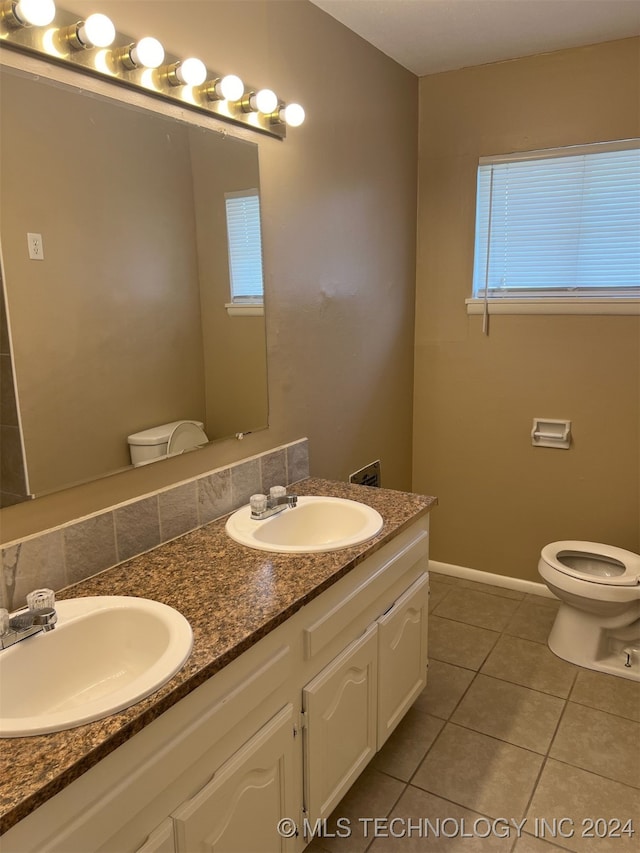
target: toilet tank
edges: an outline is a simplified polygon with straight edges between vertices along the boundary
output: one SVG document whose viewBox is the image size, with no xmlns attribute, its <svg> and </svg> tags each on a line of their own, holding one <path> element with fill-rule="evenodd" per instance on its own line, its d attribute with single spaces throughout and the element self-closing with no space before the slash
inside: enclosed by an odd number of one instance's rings
<svg viewBox="0 0 640 853">
<path fill-rule="evenodd" d="M 171 434 L 178 425 L 185 423 L 193 423 L 203 430 L 204 424 L 199 421 L 180 420 L 156 426 L 127 436 L 132 464 L 138 466 L 166 457 L 168 444 Z"/>
</svg>

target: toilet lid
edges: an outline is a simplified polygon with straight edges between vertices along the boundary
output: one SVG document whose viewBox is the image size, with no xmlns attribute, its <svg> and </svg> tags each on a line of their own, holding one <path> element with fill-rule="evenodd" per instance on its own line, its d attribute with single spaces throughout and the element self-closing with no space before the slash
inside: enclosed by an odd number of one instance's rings
<svg viewBox="0 0 640 853">
<path fill-rule="evenodd" d="M 178 454 L 190 450 L 208 443 L 208 438 L 206 434 L 197 424 L 190 422 L 181 422 L 172 430 L 167 447 L 167 455 Z"/>
<path fill-rule="evenodd" d="M 632 586 L 640 583 L 640 555 L 623 549 L 598 543 L 579 541 L 559 541 L 546 546 L 542 550 L 542 558 L 550 565 L 562 573 L 588 582 L 619 586 Z"/>
</svg>

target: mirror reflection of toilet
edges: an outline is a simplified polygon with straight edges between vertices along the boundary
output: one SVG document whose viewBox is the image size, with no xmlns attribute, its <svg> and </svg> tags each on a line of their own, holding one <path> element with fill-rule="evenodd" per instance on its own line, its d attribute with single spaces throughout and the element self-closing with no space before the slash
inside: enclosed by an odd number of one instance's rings
<svg viewBox="0 0 640 853">
<path fill-rule="evenodd" d="M 205 432 L 203 423 L 199 421 L 183 420 L 164 424 L 129 435 L 127 439 L 129 446 L 132 465 L 136 467 L 143 465 L 205 445 L 209 440 Z"/>
<path fill-rule="evenodd" d="M 620 548 L 598 543 L 571 540 L 551 543 L 542 549 L 538 570 L 550 590 L 562 601 L 548 640 L 549 648 L 559 657 L 584 667 L 640 681 L 640 555 Z"/>
</svg>

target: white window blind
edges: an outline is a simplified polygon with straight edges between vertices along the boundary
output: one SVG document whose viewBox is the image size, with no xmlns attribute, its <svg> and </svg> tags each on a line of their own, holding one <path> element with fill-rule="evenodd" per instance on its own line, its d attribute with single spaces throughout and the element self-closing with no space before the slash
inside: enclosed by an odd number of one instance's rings
<svg viewBox="0 0 640 853">
<path fill-rule="evenodd" d="M 231 294 L 231 302 L 236 302 L 263 303 L 263 281 L 259 194 L 257 188 L 249 190 L 225 194 Z"/>
<path fill-rule="evenodd" d="M 537 152 L 521 155 L 481 159 L 478 171 L 473 292 L 474 298 L 513 297 L 594 296 L 611 298 L 640 295 L 640 140 Z"/>
</svg>

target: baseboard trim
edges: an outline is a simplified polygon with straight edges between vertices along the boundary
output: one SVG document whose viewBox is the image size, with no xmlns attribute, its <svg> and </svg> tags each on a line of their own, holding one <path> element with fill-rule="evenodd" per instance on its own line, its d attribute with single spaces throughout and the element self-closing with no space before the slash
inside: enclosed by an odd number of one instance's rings
<svg viewBox="0 0 640 853">
<path fill-rule="evenodd" d="M 479 570 L 433 560 L 429 560 L 430 569 L 439 573 L 481 583 L 486 583 L 523 592 L 555 599 L 555 597 L 545 584 L 507 576 L 500 575 Z"/>
</svg>

